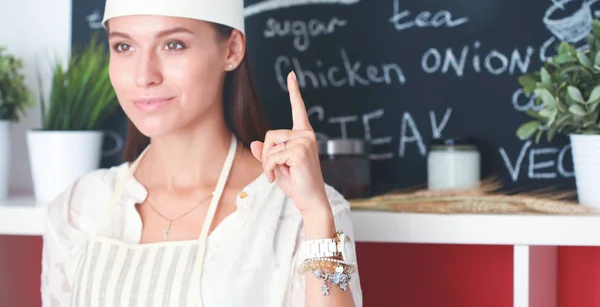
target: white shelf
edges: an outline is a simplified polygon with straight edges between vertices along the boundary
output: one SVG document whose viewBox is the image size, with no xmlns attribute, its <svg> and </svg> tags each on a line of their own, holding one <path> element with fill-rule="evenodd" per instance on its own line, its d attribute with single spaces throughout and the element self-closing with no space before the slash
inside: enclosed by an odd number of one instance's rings
<svg viewBox="0 0 600 307">
<path fill-rule="evenodd" d="M 576 245 L 583 246 L 600 246 L 600 214 L 582 216 L 566 215 L 517 214 L 506 215 L 502 214 L 418 214 L 355 210 L 353 216 L 355 237 L 357 242 L 422 243 L 441 244 L 527 245 L 558 246 Z M 38 203 L 29 196 L 0 201 L 0 235 L 41 235 L 43 231 L 44 216 L 46 208 L 45 203 Z"/>
<path fill-rule="evenodd" d="M 0 235 L 31 235 L 38 236 L 43 233 L 44 221 L 44 217 L 46 208 L 46 204 L 37 202 L 31 197 L 17 197 L 6 200 L 0 200 Z"/>
<path fill-rule="evenodd" d="M 573 215 L 511 214 L 512 215 L 496 214 L 416 214 L 370 211 L 353 211 L 353 217 L 355 232 L 355 240 L 365 242 L 425 243 L 438 244 L 532 245 L 553 246 L 566 246 L 570 245 L 589 246 L 600 246 L 600 215 L 577 216 Z"/>
</svg>

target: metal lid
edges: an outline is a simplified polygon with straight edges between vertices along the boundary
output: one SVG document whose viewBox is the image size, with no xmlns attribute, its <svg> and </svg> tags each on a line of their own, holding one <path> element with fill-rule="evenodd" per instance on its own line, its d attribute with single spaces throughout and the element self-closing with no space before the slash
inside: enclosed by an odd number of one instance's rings
<svg viewBox="0 0 600 307">
<path fill-rule="evenodd" d="M 366 145 L 366 141 L 362 139 L 331 139 L 327 140 L 319 140 L 318 145 L 319 155 L 361 155 L 365 154 L 367 150 Z"/>
<path fill-rule="evenodd" d="M 478 144 L 474 138 L 466 137 L 458 137 L 456 138 L 435 138 L 431 139 L 430 146 L 431 149 L 450 149 L 455 150 L 453 149 L 460 150 L 460 149 L 469 150 L 476 149 Z"/>
<path fill-rule="evenodd" d="M 456 138 L 433 138 L 431 141 L 431 145 L 434 146 L 472 146 L 477 145 L 477 143 L 475 139 L 466 137 L 460 137 Z"/>
</svg>

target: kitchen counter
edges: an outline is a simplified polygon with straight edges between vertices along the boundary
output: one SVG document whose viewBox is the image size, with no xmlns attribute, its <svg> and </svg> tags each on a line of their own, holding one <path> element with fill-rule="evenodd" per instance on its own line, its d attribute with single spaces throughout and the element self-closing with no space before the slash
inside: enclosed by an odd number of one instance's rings
<svg viewBox="0 0 600 307">
<path fill-rule="evenodd" d="M 514 307 L 542 307 L 556 306 L 557 264 L 557 246 L 600 246 L 600 214 L 582 215 L 511 214 L 414 214 L 377 211 L 353 210 L 354 231 L 356 242 L 377 243 L 467 244 L 484 245 L 514 245 L 513 259 Z M 42 234 L 46 205 L 27 196 L 0 201 L 0 235 L 31 235 L 38 236 Z"/>
<path fill-rule="evenodd" d="M 600 246 L 600 214 L 580 216 L 572 215 L 522 214 L 422 214 L 359 210 L 353 210 L 352 214 L 354 222 L 356 242 L 453 244 L 479 244 L 565 246 Z M 18 197 L 0 201 L 0 235 L 42 235 L 43 225 L 46 204 L 36 201 L 30 197 Z"/>
</svg>

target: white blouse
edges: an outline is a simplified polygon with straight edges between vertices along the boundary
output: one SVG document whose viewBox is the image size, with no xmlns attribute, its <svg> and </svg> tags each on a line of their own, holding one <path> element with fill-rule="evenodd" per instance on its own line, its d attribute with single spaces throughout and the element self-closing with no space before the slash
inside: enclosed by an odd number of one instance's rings
<svg viewBox="0 0 600 307">
<path fill-rule="evenodd" d="M 291 200 L 274 184 L 268 183 L 265 176 L 261 175 L 242 190 L 247 196 L 243 198 L 238 196 L 236 200 L 237 210 L 220 223 L 209 236 L 205 260 L 204 279 L 202 293 L 206 306 L 248 306 L 244 302 L 256 301 L 258 297 L 265 307 L 269 306 L 269 298 L 284 297 L 284 306 L 304 306 L 304 276 L 297 271 L 302 259 L 298 246 L 305 239 L 301 216 Z M 45 225 L 41 281 L 42 303 L 44 307 L 69 306 L 78 262 L 83 255 L 87 236 L 96 231 L 95 227 L 119 180 L 126 175 L 129 164 L 124 163 L 118 166 L 97 170 L 77 180 L 49 205 Z M 142 221 L 135 207 L 136 203 L 143 202 L 148 192 L 132 175 L 128 180 L 118 204 L 97 234 L 132 244 L 140 243 L 142 232 Z M 335 219 L 336 227 L 354 238 L 349 203 L 333 188 L 326 186 L 326 191 Z M 353 274 L 349 287 L 352 293 L 356 306 L 362 306 L 362 294 L 358 272 Z M 231 253 L 239 254 L 240 247 L 244 250 L 259 249 L 265 251 L 260 257 L 244 257 L 243 261 L 232 261 Z M 279 270 L 277 275 L 255 269 L 263 267 L 263 263 L 272 263 L 289 269 Z M 232 281 L 241 279 L 246 280 L 242 284 L 244 295 L 236 295 L 236 288 L 232 286 Z"/>
</svg>

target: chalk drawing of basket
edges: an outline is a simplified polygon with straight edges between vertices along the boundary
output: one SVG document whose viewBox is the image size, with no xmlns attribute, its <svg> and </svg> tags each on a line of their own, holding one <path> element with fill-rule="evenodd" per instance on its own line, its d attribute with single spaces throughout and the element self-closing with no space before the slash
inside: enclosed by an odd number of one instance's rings
<svg viewBox="0 0 600 307">
<path fill-rule="evenodd" d="M 574 0 L 564 0 L 559 2 L 554 2 L 552 6 L 548 8 L 543 19 L 543 21 L 547 28 L 561 41 L 567 41 L 571 43 L 576 43 L 586 38 L 587 34 L 591 31 L 593 17 L 591 8 L 591 4 L 599 0 L 582 1 L 582 6 L 571 15 L 566 17 L 558 18 L 551 16 L 559 10 L 563 10 L 564 5 Z"/>
</svg>

